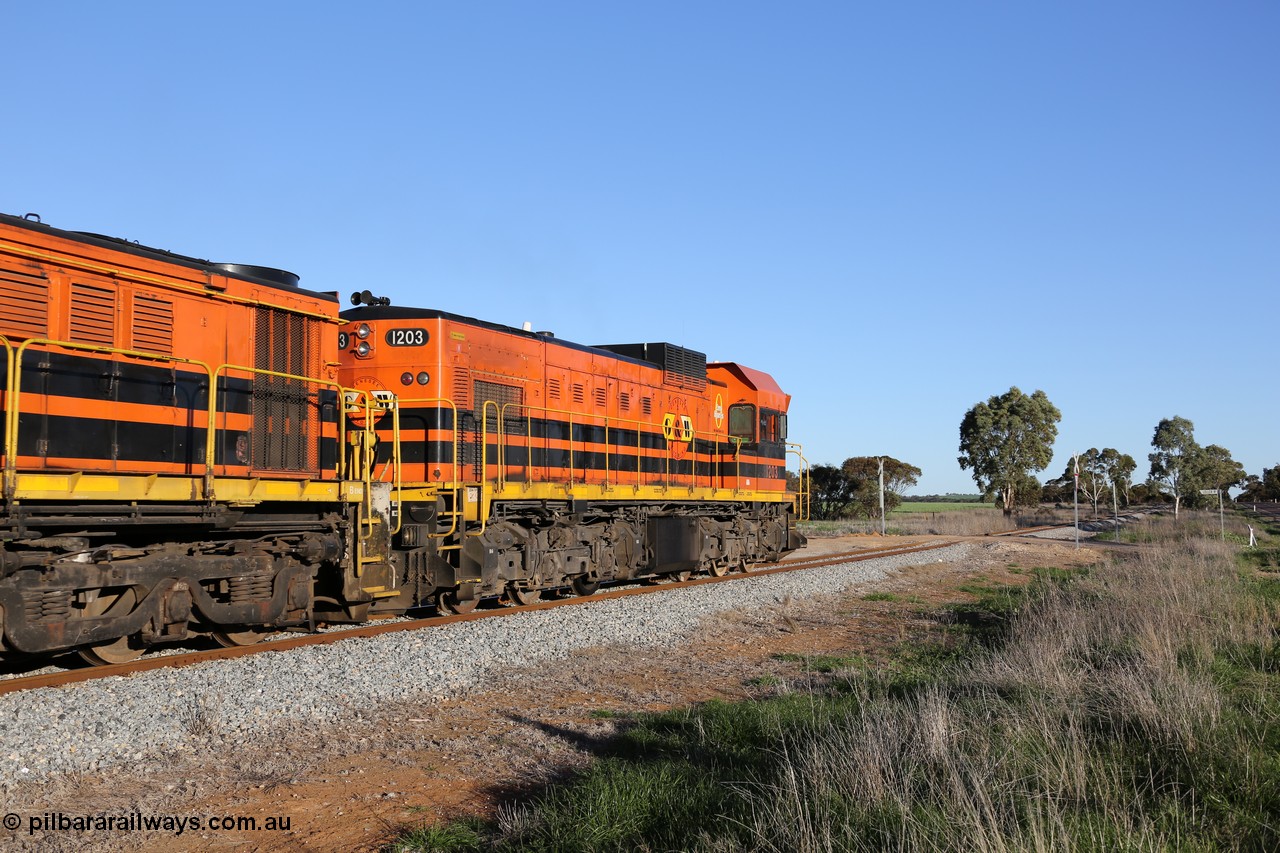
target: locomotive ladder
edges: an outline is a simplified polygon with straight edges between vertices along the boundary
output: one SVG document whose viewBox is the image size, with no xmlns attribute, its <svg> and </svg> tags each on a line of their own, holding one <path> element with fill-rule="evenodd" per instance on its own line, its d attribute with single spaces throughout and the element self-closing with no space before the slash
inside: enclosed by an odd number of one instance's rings
<svg viewBox="0 0 1280 853">
<path fill-rule="evenodd" d="M 377 438 L 375 422 L 382 412 L 390 412 L 393 429 L 391 453 L 382 473 L 392 471 L 393 495 L 398 494 L 401 484 L 400 433 L 399 410 L 395 400 L 373 397 L 363 392 L 355 392 L 363 398 L 363 422 L 352 436 L 352 464 L 350 470 L 362 483 L 362 498 L 357 508 L 357 521 L 359 529 L 355 559 L 355 575 L 360 578 L 365 567 L 386 562 L 386 555 L 371 547 L 378 535 L 378 528 L 387 523 L 375 510 L 373 505 L 374 495 L 373 483 L 383 478 L 374 476 L 377 463 Z M 375 598 L 392 597 L 399 594 L 393 571 L 391 587 L 364 587 Z M 402 514 L 397 506 L 389 506 L 388 511 L 395 516 L 395 524 L 386 532 L 388 538 L 398 532 L 402 523 Z"/>
</svg>

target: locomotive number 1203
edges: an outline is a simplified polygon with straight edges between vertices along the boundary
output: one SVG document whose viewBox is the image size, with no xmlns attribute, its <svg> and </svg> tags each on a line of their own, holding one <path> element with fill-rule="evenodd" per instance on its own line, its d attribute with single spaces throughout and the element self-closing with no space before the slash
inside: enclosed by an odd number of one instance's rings
<svg viewBox="0 0 1280 853">
<path fill-rule="evenodd" d="M 421 328 L 397 328 L 386 331 L 385 338 L 386 343 L 391 346 L 423 346 L 428 342 L 429 336 L 426 330 Z"/>
</svg>

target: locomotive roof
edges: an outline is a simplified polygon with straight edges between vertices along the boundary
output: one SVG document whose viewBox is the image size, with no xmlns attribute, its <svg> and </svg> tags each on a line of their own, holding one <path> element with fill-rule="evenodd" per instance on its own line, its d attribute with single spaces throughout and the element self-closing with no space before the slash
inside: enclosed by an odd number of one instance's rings
<svg viewBox="0 0 1280 853">
<path fill-rule="evenodd" d="M 340 318 L 347 321 L 414 320 L 445 319 L 536 340 L 579 351 L 594 353 L 613 359 L 648 366 L 657 366 L 657 362 L 620 353 L 600 345 L 586 345 L 555 337 L 546 333 L 526 330 L 439 310 L 397 306 L 363 306 L 341 312 Z"/>
<path fill-rule="evenodd" d="M 234 278 L 277 289 L 293 292 L 300 292 L 328 301 L 338 302 L 337 293 L 313 291 L 301 288 L 294 284 L 254 274 L 253 270 L 260 270 L 263 274 L 282 273 L 297 282 L 297 276 L 288 272 L 265 267 L 214 262 L 140 244 L 126 239 L 78 231 L 68 231 L 22 217 L 0 213 L 0 223 L 52 235 L 69 240 L 194 269 L 210 274 Z"/>
</svg>

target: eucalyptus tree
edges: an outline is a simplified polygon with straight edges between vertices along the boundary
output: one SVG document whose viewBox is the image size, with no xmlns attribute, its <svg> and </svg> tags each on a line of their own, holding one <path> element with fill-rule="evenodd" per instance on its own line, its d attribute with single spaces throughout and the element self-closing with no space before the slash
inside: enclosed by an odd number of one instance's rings
<svg viewBox="0 0 1280 853">
<path fill-rule="evenodd" d="M 1147 456 L 1151 467 L 1148 479 L 1167 488 L 1173 494 L 1175 513 L 1177 519 L 1183 496 L 1193 487 L 1194 470 L 1193 462 L 1200 449 L 1194 438 L 1194 424 L 1188 419 L 1175 416 L 1161 420 L 1157 425 L 1151 443 L 1154 451 Z"/>
<path fill-rule="evenodd" d="M 1108 490 L 1110 482 L 1107 476 L 1107 467 L 1104 454 L 1119 454 L 1112 447 L 1101 451 L 1096 448 L 1091 448 L 1078 456 L 1079 472 L 1079 490 L 1092 505 L 1095 517 L 1098 512 L 1098 505 L 1103 494 Z M 1072 468 L 1072 462 L 1068 462 L 1068 470 Z"/>
<path fill-rule="evenodd" d="M 1102 453 L 1107 480 L 1118 493 L 1124 494 L 1125 504 L 1129 503 L 1130 490 L 1132 483 L 1132 476 L 1137 467 L 1137 461 L 1130 455 L 1121 453 L 1111 448 L 1105 448 Z"/>
<path fill-rule="evenodd" d="M 883 459 L 884 489 L 884 504 L 886 513 L 891 511 L 902 502 L 902 493 L 916 484 L 922 473 L 920 468 L 892 457 L 860 456 L 847 458 L 842 465 L 842 472 L 852 483 L 854 505 L 859 513 L 871 518 L 879 517 L 879 486 L 880 464 Z"/>
<path fill-rule="evenodd" d="M 1247 474 L 1242 464 L 1234 460 L 1227 449 L 1218 445 L 1209 445 L 1200 449 L 1193 458 L 1191 467 L 1197 488 L 1212 488 L 1220 491 L 1243 485 L 1247 479 Z"/>
<path fill-rule="evenodd" d="M 1264 468 L 1261 475 L 1248 475 L 1243 485 L 1244 490 L 1235 500 L 1240 502 L 1280 501 L 1280 463 L 1270 468 Z"/>
<path fill-rule="evenodd" d="M 1131 455 L 1122 454 L 1114 448 L 1091 448 L 1078 456 L 1079 472 L 1078 490 L 1092 505 L 1094 514 L 1099 513 L 1099 503 L 1106 494 L 1113 489 L 1118 493 L 1124 492 L 1127 499 L 1131 476 L 1138 465 Z M 1070 488 L 1075 471 L 1076 458 L 1067 461 L 1065 473 L 1054 483 L 1064 483 Z"/>
<path fill-rule="evenodd" d="M 848 514 L 853 503 L 853 485 L 840 468 L 831 465 L 819 464 L 810 468 L 811 513 L 814 520 L 828 520 L 842 518 Z"/>
<path fill-rule="evenodd" d="M 1011 515 L 1019 501 L 1018 490 L 1029 491 L 1033 478 L 1031 472 L 1043 470 L 1052 459 L 1052 448 L 1061 414 L 1041 389 L 1028 396 L 1012 386 L 1006 394 L 991 397 L 984 403 L 978 403 L 966 413 L 960 427 L 959 463 L 962 469 L 972 469 L 973 479 L 984 494 L 998 494 L 1005 515 Z"/>
</svg>

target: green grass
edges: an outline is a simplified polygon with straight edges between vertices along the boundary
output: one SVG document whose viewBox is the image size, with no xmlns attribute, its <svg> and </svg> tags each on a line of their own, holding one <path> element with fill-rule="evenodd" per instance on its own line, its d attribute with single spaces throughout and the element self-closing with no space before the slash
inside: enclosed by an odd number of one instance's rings
<svg viewBox="0 0 1280 853">
<path fill-rule="evenodd" d="M 610 709 L 593 709 L 588 715 L 593 719 L 624 719 L 629 717 L 629 713 Z"/>
<path fill-rule="evenodd" d="M 480 818 L 468 817 L 453 822 L 436 826 L 415 828 L 405 833 L 387 849 L 392 853 L 465 853 L 482 850 L 488 828 Z"/>
<path fill-rule="evenodd" d="M 853 669 L 866 665 L 864 659 L 857 655 L 804 655 L 789 653 L 773 655 L 778 660 L 803 664 L 804 671 L 822 673 L 832 673 L 844 670 Z"/>
</svg>

